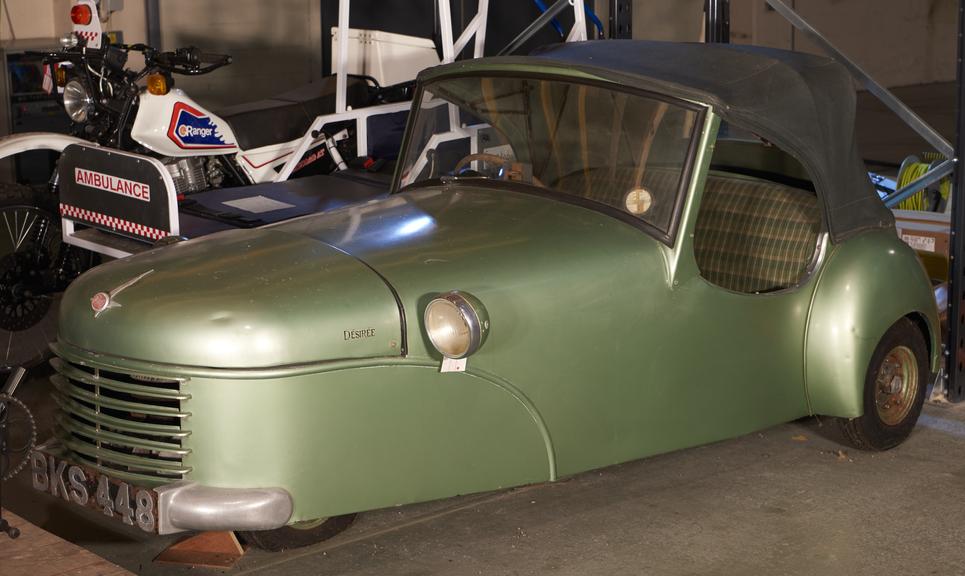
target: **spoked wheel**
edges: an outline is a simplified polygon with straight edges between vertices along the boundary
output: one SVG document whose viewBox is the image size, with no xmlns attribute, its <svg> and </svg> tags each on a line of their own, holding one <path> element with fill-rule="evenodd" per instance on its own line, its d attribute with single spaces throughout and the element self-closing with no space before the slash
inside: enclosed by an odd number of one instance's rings
<svg viewBox="0 0 965 576">
<path fill-rule="evenodd" d="M 858 448 L 870 450 L 886 450 L 897 446 L 909 436 L 922 410 L 927 385 L 928 355 L 924 337 L 915 324 L 905 317 L 893 325 L 878 344 L 867 372 L 864 393 L 864 413 L 860 418 L 838 420 L 845 438 Z"/>
<path fill-rule="evenodd" d="M 95 263 L 95 254 L 70 247 L 62 243 L 59 219 L 52 200 L 25 186 L 0 183 L 0 369 L 16 366 L 32 366 L 43 360 L 48 354 L 48 345 L 56 336 L 56 325 L 60 293 L 75 277 Z"/>
<path fill-rule="evenodd" d="M 243 540 L 261 549 L 274 552 L 303 547 L 318 543 L 332 538 L 346 529 L 354 522 L 356 514 L 343 515 L 299 522 L 280 528 L 272 530 L 243 532 L 239 534 Z"/>
<path fill-rule="evenodd" d="M 30 452 L 35 445 L 37 432 L 34 418 L 28 407 L 23 402 L 16 398 L 5 394 L 0 394 L 0 424 L 5 430 L 5 434 L 0 437 L 0 481 L 7 482 L 15 476 L 26 466 Z"/>
</svg>

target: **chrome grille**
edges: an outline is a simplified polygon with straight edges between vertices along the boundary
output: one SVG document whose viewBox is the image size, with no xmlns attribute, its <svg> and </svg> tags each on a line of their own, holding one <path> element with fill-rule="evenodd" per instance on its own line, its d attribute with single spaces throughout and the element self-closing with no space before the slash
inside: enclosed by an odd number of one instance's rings
<svg viewBox="0 0 965 576">
<path fill-rule="evenodd" d="M 77 461 L 122 479 L 150 483 L 180 480 L 191 470 L 182 461 L 191 451 L 183 446 L 183 441 L 191 433 L 182 426 L 189 413 L 183 408 L 191 396 L 183 391 L 186 380 L 161 377 L 147 374 L 123 373 L 92 368 L 54 358 L 50 363 L 57 372 L 51 378 L 54 388 L 54 398 L 60 408 L 56 421 L 57 437 Z"/>
</svg>

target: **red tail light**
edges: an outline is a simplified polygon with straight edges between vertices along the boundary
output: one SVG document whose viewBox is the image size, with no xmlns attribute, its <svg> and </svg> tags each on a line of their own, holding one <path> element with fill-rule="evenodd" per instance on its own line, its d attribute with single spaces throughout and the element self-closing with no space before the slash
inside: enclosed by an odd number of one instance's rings
<svg viewBox="0 0 965 576">
<path fill-rule="evenodd" d="M 92 11 L 89 5 L 79 4 L 71 7 L 70 15 L 72 22 L 77 25 L 89 25 L 92 20 Z"/>
</svg>

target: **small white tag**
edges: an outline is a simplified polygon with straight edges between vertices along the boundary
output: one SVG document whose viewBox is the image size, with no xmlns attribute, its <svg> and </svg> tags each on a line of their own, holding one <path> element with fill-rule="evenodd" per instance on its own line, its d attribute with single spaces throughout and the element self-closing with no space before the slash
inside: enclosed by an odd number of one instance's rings
<svg viewBox="0 0 965 576">
<path fill-rule="evenodd" d="M 441 373 L 450 372 L 464 372 L 467 364 L 467 358 L 455 359 L 444 357 L 442 363 L 440 371 Z"/>
<path fill-rule="evenodd" d="M 483 149 L 483 153 L 495 155 L 510 161 L 515 160 L 515 154 L 511 144 L 505 144 L 489 147 Z"/>
<path fill-rule="evenodd" d="M 261 195 L 256 196 L 249 197 L 223 202 L 222 204 L 253 213 L 262 213 L 294 207 L 295 205 L 275 200 Z"/>
<path fill-rule="evenodd" d="M 936 252 L 936 241 L 934 237 L 922 236 L 907 234 L 902 234 L 901 239 L 914 249 L 918 251 L 931 252 Z"/>
</svg>

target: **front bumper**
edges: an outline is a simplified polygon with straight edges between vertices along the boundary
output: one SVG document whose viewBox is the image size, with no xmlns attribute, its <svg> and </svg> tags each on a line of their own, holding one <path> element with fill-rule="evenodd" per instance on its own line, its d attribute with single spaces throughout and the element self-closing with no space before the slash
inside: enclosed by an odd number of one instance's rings
<svg viewBox="0 0 965 576">
<path fill-rule="evenodd" d="M 265 530 L 283 527 L 290 522 L 293 512 L 293 499 L 287 490 L 280 488 L 217 488 L 190 481 L 177 481 L 152 488 L 129 483 L 112 475 L 111 470 L 100 467 L 95 468 L 78 462 L 55 442 L 42 445 L 30 453 L 31 482 L 34 489 L 61 499 L 65 502 L 100 511 L 107 516 L 148 533 L 163 535 L 189 530 L 204 531 Z"/>
<path fill-rule="evenodd" d="M 162 486 L 154 489 L 158 496 L 158 533 L 163 535 L 188 530 L 204 531 L 243 530 L 265 530 L 279 528 L 288 524 L 293 512 L 293 499 L 286 490 L 279 488 L 217 488 L 186 481 L 182 481 Z"/>
</svg>

